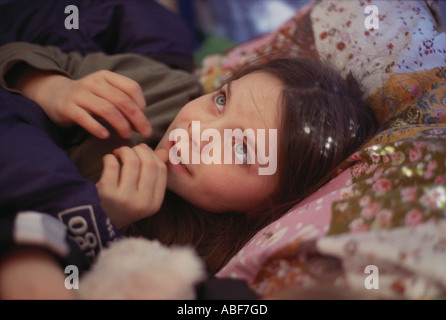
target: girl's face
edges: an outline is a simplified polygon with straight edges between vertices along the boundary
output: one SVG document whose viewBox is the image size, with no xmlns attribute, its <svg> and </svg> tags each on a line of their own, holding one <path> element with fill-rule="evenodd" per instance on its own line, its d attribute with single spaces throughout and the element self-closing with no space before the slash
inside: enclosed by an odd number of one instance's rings
<svg viewBox="0 0 446 320">
<path fill-rule="evenodd" d="M 276 189 L 278 182 L 277 174 L 259 175 L 259 168 L 265 166 L 265 162 L 260 164 L 257 158 L 257 149 L 262 147 L 265 155 L 271 155 L 270 150 L 272 145 L 277 149 L 277 141 L 268 141 L 270 129 L 278 131 L 280 107 L 280 98 L 282 87 L 280 80 L 274 76 L 263 72 L 257 72 L 245 76 L 226 85 L 219 91 L 197 98 L 183 107 L 169 127 L 157 148 L 163 148 L 170 152 L 168 166 L 167 188 L 197 207 L 213 212 L 236 211 L 245 212 L 259 207 Z M 225 139 L 228 135 L 228 129 L 234 133 L 237 128 L 244 132 L 255 132 L 255 139 L 247 139 L 246 135 L 241 139 L 233 138 Z M 208 164 L 205 160 L 206 155 L 221 157 L 221 161 Z M 184 135 L 179 139 L 168 138 L 175 132 L 188 133 L 186 140 Z M 228 162 L 227 150 L 231 151 L 232 161 Z M 203 132 L 211 133 L 211 138 L 205 139 Z M 262 137 L 265 141 L 261 146 L 258 137 Z M 181 164 L 173 164 L 180 159 Z M 216 137 L 222 144 L 217 143 Z M 189 154 L 189 159 L 184 158 Z M 177 153 L 178 157 L 172 155 Z"/>
</svg>

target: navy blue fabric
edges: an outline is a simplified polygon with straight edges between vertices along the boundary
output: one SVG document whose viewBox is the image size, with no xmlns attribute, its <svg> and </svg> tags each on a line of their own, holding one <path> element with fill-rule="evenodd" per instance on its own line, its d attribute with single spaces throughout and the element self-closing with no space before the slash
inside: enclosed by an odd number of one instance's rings
<svg viewBox="0 0 446 320">
<path fill-rule="evenodd" d="M 78 243 L 85 256 L 92 262 L 101 249 L 119 237 L 119 233 L 107 218 L 100 204 L 100 199 L 93 182 L 83 178 L 62 147 L 64 142 L 62 132 L 53 124 L 36 103 L 22 96 L 10 93 L 0 87 L 0 224 L 7 223 L 19 211 L 31 210 L 53 215 L 67 225 L 72 238 Z"/>
<path fill-rule="evenodd" d="M 44 45 L 55 45 L 65 52 L 76 51 L 85 54 L 96 52 L 104 52 L 108 54 L 123 53 L 135 53 L 151 57 L 165 63 L 174 68 L 190 70 L 192 66 L 194 41 L 192 32 L 182 18 L 163 7 L 153 0 L 18 0 L 0 5 L 0 45 L 16 41 L 21 41 Z M 65 13 L 65 8 L 69 5 L 75 5 L 79 12 L 79 29 L 66 29 L 64 23 L 70 13 Z"/>
<path fill-rule="evenodd" d="M 94 182 L 83 178 L 64 150 L 67 131 L 54 125 L 36 103 L 22 96 L 10 93 L 0 88 L 0 232 L 0 256 L 13 245 L 11 228 L 16 214 L 21 211 L 30 210 L 52 215 L 67 225 L 69 234 L 67 244 L 72 248 L 69 261 L 77 260 L 76 266 L 81 267 L 86 259 L 90 264 L 102 248 L 121 236 L 109 220 L 100 205 L 100 201 Z M 18 0 L 0 4 L 0 46 L 10 42 L 23 41 L 43 45 L 54 45 L 66 52 L 75 51 L 85 54 L 96 52 L 115 53 L 135 53 L 151 57 L 165 63 L 173 68 L 191 69 L 193 41 L 189 30 L 180 18 L 152 0 L 84 0 Z M 79 10 L 79 29 L 66 29 L 64 23 L 67 16 L 64 8 L 69 5 L 76 5 Z"/>
</svg>

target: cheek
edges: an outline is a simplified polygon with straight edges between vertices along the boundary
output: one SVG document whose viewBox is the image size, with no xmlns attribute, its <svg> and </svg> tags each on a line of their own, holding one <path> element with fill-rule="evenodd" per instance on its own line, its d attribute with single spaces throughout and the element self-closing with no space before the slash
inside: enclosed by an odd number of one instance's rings
<svg viewBox="0 0 446 320">
<path fill-rule="evenodd" d="M 237 177 L 230 174 L 228 170 L 224 170 L 223 166 L 205 166 L 200 172 L 199 176 L 197 176 L 197 187 L 201 189 L 200 191 L 205 194 L 210 198 L 221 199 L 228 196 L 232 194 L 230 186 L 232 185 L 231 181 L 233 181 L 233 184 L 238 185 L 238 182 L 236 181 Z"/>
<path fill-rule="evenodd" d="M 264 201 L 273 191 L 265 177 L 246 173 L 242 173 L 237 169 L 224 171 L 218 169 L 203 175 L 198 184 L 200 189 L 200 193 L 209 206 L 213 206 L 216 211 L 223 209 L 246 211 L 252 209 Z"/>
</svg>

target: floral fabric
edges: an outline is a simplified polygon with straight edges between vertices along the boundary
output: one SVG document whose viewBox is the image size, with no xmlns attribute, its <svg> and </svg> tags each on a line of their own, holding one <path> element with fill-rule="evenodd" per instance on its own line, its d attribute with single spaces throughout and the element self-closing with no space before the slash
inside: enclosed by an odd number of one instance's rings
<svg viewBox="0 0 446 320">
<path fill-rule="evenodd" d="M 437 219 L 430 218 L 427 222 L 422 223 L 418 213 L 413 214 L 409 211 L 405 216 L 405 220 L 400 222 L 405 226 L 392 229 L 354 234 L 345 234 L 338 236 L 327 237 L 318 241 L 317 246 L 320 252 L 331 257 L 335 256 L 342 260 L 344 272 L 344 283 L 351 289 L 369 296 L 377 295 L 381 298 L 414 299 L 446 299 L 446 274 L 445 270 L 446 252 L 446 223 L 444 216 Z M 375 279 L 376 288 L 367 288 L 366 283 L 368 274 L 364 273 L 367 266 L 375 266 L 378 278 Z"/>
<path fill-rule="evenodd" d="M 275 292 L 291 287 L 309 288 L 328 283 L 338 288 L 363 298 L 422 299 L 446 299 L 446 237 L 446 125 L 443 118 L 437 118 L 438 124 L 407 124 L 404 112 L 398 112 L 391 127 L 346 160 L 342 167 L 351 174 L 351 183 L 343 188 L 339 198 L 331 202 L 330 223 L 324 236 L 291 241 L 268 257 L 251 283 L 258 294 L 267 297 Z M 381 273 L 379 290 L 370 290 L 365 287 L 366 276 L 363 271 L 369 265 L 375 265 Z M 407 104 L 423 105 L 427 114 L 439 105 L 438 98 L 434 100 L 432 90 Z M 437 85 L 439 80 L 432 85 L 440 96 L 446 94 L 446 87 Z M 393 97 L 397 100 L 404 99 L 406 92 L 402 89 Z M 309 258 L 307 253 L 308 242 L 313 242 L 314 250 Z M 430 117 L 420 117 L 420 119 L 433 119 Z"/>
<path fill-rule="evenodd" d="M 196 75 L 207 91 L 211 92 L 219 88 L 226 78 L 230 77 L 234 71 L 246 64 L 264 61 L 277 57 L 294 56 L 314 58 L 317 56 L 310 17 L 310 13 L 314 5 L 314 2 L 310 2 L 298 10 L 294 16 L 275 31 L 242 44 L 222 54 L 217 54 L 206 57 L 196 71 Z"/>
<path fill-rule="evenodd" d="M 352 296 L 341 294 L 335 297 L 361 297 L 367 299 L 381 298 L 402 299 L 446 299 L 446 293 L 446 192 L 446 124 L 430 125 L 417 125 L 415 134 L 407 138 L 391 140 L 385 143 L 366 146 L 346 160 L 351 177 L 351 184 L 342 190 L 341 198 L 332 202 L 330 223 L 326 234 L 311 241 L 298 239 L 285 245 L 270 256 L 261 267 L 251 285 L 260 296 L 267 297 L 280 290 L 291 287 L 309 288 L 328 283 L 340 289 L 353 291 Z M 376 266 L 381 273 L 378 290 L 370 290 L 365 286 L 366 276 L 364 270 L 369 265 Z M 313 242 L 314 249 L 308 258 L 308 242 Z M 431 106 L 437 103 L 431 101 Z"/>
<path fill-rule="evenodd" d="M 350 157 L 350 161 L 355 163 L 350 167 L 353 182 L 347 198 L 333 203 L 331 224 L 328 234 L 336 234 L 350 232 L 359 232 L 392 228 L 403 226 L 413 226 L 434 219 L 443 219 L 446 213 L 446 126 L 434 128 L 427 127 L 410 138 L 384 144 L 367 147 Z"/>
<path fill-rule="evenodd" d="M 262 267 L 257 276 L 251 284 L 252 288 L 263 298 L 278 297 L 282 299 L 360 299 L 421 299 L 442 300 L 446 299 L 446 274 L 444 270 L 444 264 L 446 260 L 446 220 L 434 220 L 421 224 L 373 232 L 351 233 L 324 237 L 315 240 L 291 244 L 272 255 Z M 315 293 L 309 290 L 313 288 L 320 289 Z"/>
<path fill-rule="evenodd" d="M 311 13 L 312 24 L 316 46 L 319 54 L 325 57 L 339 69 L 342 75 L 346 75 L 351 71 L 362 81 L 364 93 L 368 96 L 383 86 L 392 73 L 403 73 L 433 69 L 440 66 L 446 66 L 446 36 L 432 13 L 436 9 L 430 5 L 431 1 L 419 1 L 405 0 L 401 1 L 351 0 L 342 0 L 338 1 L 320 1 L 314 8 Z M 373 26 L 366 26 L 367 19 L 371 14 L 378 23 L 376 30 Z M 369 6 L 374 6 L 377 11 L 373 12 L 365 10 Z"/>
<path fill-rule="evenodd" d="M 437 67 L 430 70 L 406 73 L 396 73 L 392 74 L 384 86 L 371 95 L 367 100 L 374 109 L 380 121 L 385 122 L 395 120 L 391 127 L 398 127 L 422 124 L 427 124 L 446 123 L 446 95 L 445 91 L 446 81 L 446 67 Z"/>
<path fill-rule="evenodd" d="M 253 281 L 255 276 L 267 259 L 277 251 L 291 243 L 317 238 L 321 237 L 326 234 L 330 224 L 332 203 L 345 197 L 351 186 L 352 181 L 350 170 L 345 170 L 334 179 L 312 195 L 297 205 L 277 221 L 269 225 L 255 235 L 249 242 L 221 271 L 217 273 L 217 277 L 227 277 L 243 279 L 249 282 Z"/>
<path fill-rule="evenodd" d="M 428 299 L 446 299 L 446 219 L 446 34 L 440 30 L 431 11 L 430 1 L 349 1 L 319 1 L 303 16 L 310 17 L 316 49 L 334 63 L 343 74 L 353 71 L 361 79 L 367 100 L 377 113 L 379 120 L 388 126 L 341 165 L 334 179 L 283 217 L 260 232 L 243 248 L 217 276 L 246 279 L 259 296 L 267 298 L 279 292 L 289 298 L 306 298 L 287 289 L 294 288 L 315 288 L 328 286 L 338 288 L 333 297 Z M 379 8 L 380 30 L 364 30 L 365 6 L 374 4 Z M 374 264 L 380 272 L 379 290 L 366 289 L 364 268 Z M 215 65 L 222 65 L 220 60 Z"/>
<path fill-rule="evenodd" d="M 352 185 L 349 197 L 333 204 L 333 219 L 329 233 L 338 233 L 404 225 L 403 220 L 407 224 L 426 221 L 433 217 L 442 217 L 446 211 L 446 148 L 446 77 L 444 68 L 435 68 L 431 70 L 407 74 L 394 74 L 379 92 L 371 96 L 375 110 L 387 110 L 385 120 L 390 122 L 389 128 L 380 133 L 358 152 L 351 156 L 342 166 L 350 168 L 352 176 Z M 375 103 L 383 100 L 382 104 Z"/>
</svg>

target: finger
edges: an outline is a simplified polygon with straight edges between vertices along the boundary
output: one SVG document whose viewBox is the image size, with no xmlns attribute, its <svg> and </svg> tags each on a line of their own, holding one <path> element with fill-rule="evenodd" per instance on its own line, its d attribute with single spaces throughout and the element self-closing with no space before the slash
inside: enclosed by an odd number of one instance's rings
<svg viewBox="0 0 446 320">
<path fill-rule="evenodd" d="M 169 152 L 165 149 L 156 149 L 154 152 L 163 163 L 167 163 L 169 159 Z"/>
<path fill-rule="evenodd" d="M 136 103 L 138 107 L 142 110 L 146 107 L 146 102 L 142 92 L 141 86 L 134 80 L 127 77 L 114 72 L 106 71 L 104 73 L 104 77 L 108 83 L 112 84 L 111 85 L 120 89 L 124 92 Z"/>
<path fill-rule="evenodd" d="M 168 158 L 168 154 L 167 152 L 165 153 L 161 151 L 155 151 L 148 146 L 147 144 L 142 143 L 135 147 L 135 151 L 138 147 L 138 151 L 140 149 L 144 150 L 146 156 L 149 155 L 153 160 L 158 167 L 163 166 L 164 166 L 168 159 L 164 159 L 166 156 L 166 154 Z"/>
<path fill-rule="evenodd" d="M 117 107 L 107 100 L 92 93 L 84 96 L 78 102 L 78 106 L 83 109 L 93 114 L 102 118 L 110 124 L 118 133 L 122 138 L 128 139 L 132 137 L 132 129 L 130 124 L 126 118 Z"/>
<path fill-rule="evenodd" d="M 110 134 L 108 130 L 96 120 L 85 110 L 77 106 L 72 108 L 69 116 L 73 122 L 77 124 L 83 128 L 91 134 L 101 139 L 105 139 L 109 137 Z"/>
<path fill-rule="evenodd" d="M 121 87 L 115 86 L 106 80 L 100 83 L 100 85 L 93 87 L 92 92 L 98 96 L 108 101 L 118 109 L 126 118 L 137 132 L 146 137 L 150 136 L 152 133 L 152 128 L 141 108 L 135 100 L 135 98 L 129 95 L 128 92 L 124 91 L 125 88 L 121 85 Z"/>
<path fill-rule="evenodd" d="M 118 187 L 120 170 L 120 165 L 118 160 L 115 155 L 110 154 L 108 154 L 104 156 L 103 161 L 104 168 L 100 179 L 98 183 L 99 183 L 108 188 L 111 188 Z"/>
<path fill-rule="evenodd" d="M 147 197 L 152 196 L 153 190 L 154 185 L 156 180 L 156 173 L 154 169 L 156 165 L 154 157 L 150 152 L 148 146 L 140 145 L 133 148 L 138 155 L 141 160 L 141 170 L 138 182 L 138 188 L 137 186 L 138 191 L 142 194 L 147 194 Z"/>
<path fill-rule="evenodd" d="M 155 185 L 153 197 L 154 198 L 156 203 L 158 203 L 160 207 L 161 205 L 163 200 L 166 192 L 167 184 L 167 168 L 165 164 L 163 162 L 163 169 L 159 171 L 156 182 L 156 187 Z"/>
<path fill-rule="evenodd" d="M 135 151 L 138 155 L 141 160 L 141 171 L 138 185 L 138 189 L 142 194 L 150 192 L 152 197 L 159 188 L 160 186 L 164 194 L 165 186 L 163 188 L 163 182 L 164 178 L 167 174 L 167 170 L 164 162 L 161 161 L 161 160 L 151 148 L 144 144 L 140 144 L 134 148 Z"/>
<path fill-rule="evenodd" d="M 132 148 L 128 147 L 121 147 L 113 152 L 118 158 L 122 163 L 120 176 L 119 183 L 119 188 L 123 193 L 131 192 L 135 192 L 137 188 L 138 179 L 139 179 L 141 163 L 138 156 Z"/>
</svg>

